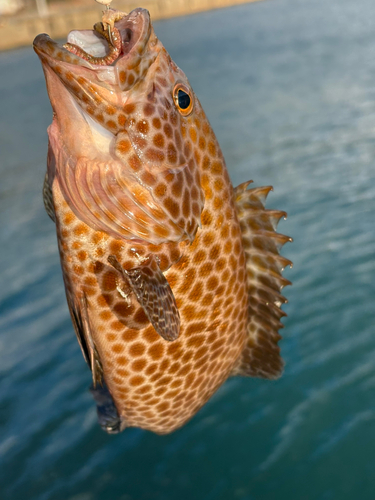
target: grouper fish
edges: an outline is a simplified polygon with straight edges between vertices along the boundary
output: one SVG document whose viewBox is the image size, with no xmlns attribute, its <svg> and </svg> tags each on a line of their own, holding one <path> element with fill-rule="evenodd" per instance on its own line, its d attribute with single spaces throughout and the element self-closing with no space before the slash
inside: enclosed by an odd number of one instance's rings
<svg viewBox="0 0 375 500">
<path fill-rule="evenodd" d="M 198 99 L 185 75 L 173 61 L 155 34 L 147 10 L 138 8 L 127 14 L 108 8 L 94 30 L 71 31 L 64 46 L 59 44 L 43 33 L 34 39 L 34 48 L 42 63 L 54 118 L 48 129 L 49 145 L 43 195 L 47 212 L 55 224 L 68 305 L 76 334 L 84 357 L 92 371 L 94 397 L 97 403 L 100 425 L 111 434 L 129 427 L 138 427 L 162 434 L 170 433 L 188 421 L 229 377 L 238 375 L 276 379 L 282 374 L 283 366 L 278 345 L 284 299 L 280 289 L 291 283 L 280 274 L 291 262 L 279 254 L 280 247 L 291 239 L 276 232 L 277 223 L 286 212 L 265 209 L 265 199 L 272 187 L 249 188 L 250 181 L 233 188 L 220 147 Z"/>
</svg>

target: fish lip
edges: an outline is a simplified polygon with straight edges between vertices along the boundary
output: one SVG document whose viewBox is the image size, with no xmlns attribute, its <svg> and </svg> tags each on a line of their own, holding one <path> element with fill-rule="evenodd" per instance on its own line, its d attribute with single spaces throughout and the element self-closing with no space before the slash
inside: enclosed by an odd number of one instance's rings
<svg viewBox="0 0 375 500">
<path fill-rule="evenodd" d="M 79 65 L 91 69 L 95 69 L 95 67 L 86 61 L 72 54 L 59 43 L 55 41 L 46 33 L 43 33 L 36 36 L 33 42 L 33 47 L 38 56 L 48 62 L 49 60 L 58 61 L 76 66 Z M 67 56 L 72 60 L 70 61 L 63 58 Z M 54 51 L 58 51 L 56 55 L 52 55 Z"/>
<path fill-rule="evenodd" d="M 146 9 L 138 8 L 132 11 L 119 21 L 115 22 L 115 27 L 120 30 L 122 42 L 122 47 L 120 56 L 110 65 L 95 65 L 72 53 L 61 44 L 53 40 L 48 34 L 44 33 L 37 35 L 33 42 L 33 47 L 38 56 L 44 59 L 49 60 L 57 61 L 74 66 L 81 66 L 94 71 L 101 71 L 99 70 L 114 68 L 119 61 L 131 64 L 131 59 L 139 57 L 137 47 L 142 43 L 146 44 L 150 34 L 150 28 L 151 22 L 149 13 Z M 89 30 L 73 30 L 78 32 L 91 31 Z M 68 34 L 68 40 L 70 35 L 73 31 Z M 93 34 L 96 31 L 91 30 Z M 129 30 L 131 34 L 129 38 Z"/>
</svg>

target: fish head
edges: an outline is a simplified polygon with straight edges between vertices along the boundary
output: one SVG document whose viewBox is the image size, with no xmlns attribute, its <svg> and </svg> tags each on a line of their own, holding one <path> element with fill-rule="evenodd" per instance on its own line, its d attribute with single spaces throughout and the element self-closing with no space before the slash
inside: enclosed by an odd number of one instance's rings
<svg viewBox="0 0 375 500">
<path fill-rule="evenodd" d="M 157 244 L 169 241 L 193 240 L 200 223 L 200 217 L 204 204 L 204 195 L 201 189 L 197 131 L 205 120 L 204 113 L 185 75 L 173 61 L 155 34 L 147 10 L 136 9 L 127 15 L 112 10 L 112 19 L 93 30 L 73 31 L 68 34 L 68 43 L 62 46 L 43 34 L 34 39 L 34 48 L 41 60 L 46 78 L 48 91 L 54 114 L 54 122 L 49 132 L 50 142 L 57 144 L 58 140 L 62 140 L 69 157 L 80 158 L 106 165 L 106 172 L 132 193 L 134 203 L 156 222 L 153 230 L 149 223 L 147 235 L 126 226 L 125 237 Z M 96 224 L 97 229 L 105 230 L 118 238 L 119 232 L 107 225 Z M 79 203 L 71 192 L 65 195 L 77 212 Z M 60 176 L 66 177 L 65 167 L 60 164 Z M 161 223 L 164 229 L 156 231 Z M 122 219 L 117 225 L 124 227 Z M 91 217 L 91 227 L 95 225 Z"/>
</svg>

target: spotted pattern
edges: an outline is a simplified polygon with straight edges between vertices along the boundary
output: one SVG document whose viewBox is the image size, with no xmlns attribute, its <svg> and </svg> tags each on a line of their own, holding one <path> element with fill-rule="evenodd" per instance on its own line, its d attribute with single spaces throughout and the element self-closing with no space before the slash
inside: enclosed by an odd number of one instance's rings
<svg viewBox="0 0 375 500">
<path fill-rule="evenodd" d="M 61 189 L 80 219 L 93 228 L 108 233 L 115 238 L 137 238 L 153 244 L 160 244 L 165 242 L 187 240 L 192 241 L 201 222 L 201 215 L 205 200 L 199 164 L 204 160 L 203 149 L 214 148 L 212 141 L 206 142 L 204 132 L 199 133 L 201 118 L 204 114 L 197 99 L 195 114 L 188 117 L 181 116 L 175 106 L 171 90 L 182 72 L 176 67 L 162 46 L 148 76 L 153 80 L 148 80 L 128 97 L 125 105 L 121 107 L 107 101 L 107 90 L 84 76 L 58 64 L 55 60 L 50 64 L 61 80 L 69 89 L 84 110 L 96 121 L 114 135 L 114 153 L 119 161 L 113 161 L 111 157 L 105 162 L 95 161 L 85 157 L 73 158 L 62 143 L 55 146 L 55 156 L 60 157 Z M 215 190 L 220 191 L 219 180 Z M 127 171 L 122 167 L 127 164 Z M 101 196 L 103 192 L 108 196 Z"/>
<path fill-rule="evenodd" d="M 206 147 L 201 157 L 203 186 L 206 203 L 202 215 L 202 225 L 190 246 L 183 242 L 177 245 L 143 246 L 133 245 L 93 230 L 77 218 L 67 204 L 55 179 L 53 191 L 57 216 L 60 252 L 68 299 L 75 296 L 77 289 L 83 289 L 87 299 L 94 340 L 102 362 L 105 379 L 121 416 L 128 426 L 142 427 L 159 433 L 168 433 L 184 424 L 209 398 L 230 374 L 245 345 L 248 308 L 245 261 L 239 225 L 233 200 L 233 193 L 224 162 L 214 136 L 210 150 Z M 175 261 L 164 273 L 174 294 L 181 319 L 180 337 L 173 342 L 167 342 L 156 333 L 135 297 L 114 269 L 106 261 L 114 250 L 124 269 L 131 269 L 139 265 L 139 258 L 149 254 L 158 255 L 166 266 Z M 206 120 L 199 129 L 203 132 L 209 126 Z M 218 199 L 222 201 L 221 210 L 216 209 Z"/>
<path fill-rule="evenodd" d="M 76 303 L 76 297 L 84 294 L 94 344 L 100 360 L 106 384 L 112 396 L 124 427 L 135 426 L 163 434 L 175 430 L 192 417 L 231 374 L 275 375 L 256 365 L 260 352 L 264 361 L 263 346 L 276 343 L 278 338 L 274 331 L 278 323 L 264 329 L 264 312 L 270 316 L 269 303 L 281 300 L 273 284 L 280 285 L 280 278 L 272 278 L 282 261 L 271 248 L 278 241 L 273 230 L 263 225 L 273 220 L 272 216 L 251 212 L 248 203 L 261 199 L 261 191 L 243 196 L 244 189 L 233 190 L 219 145 L 196 96 L 190 116 L 180 116 L 173 102 L 172 91 L 178 81 L 189 87 L 188 81 L 163 48 L 159 46 L 157 56 L 145 74 L 126 96 L 123 104 L 108 111 L 108 101 L 98 81 L 81 82 L 81 91 L 72 91 L 82 109 L 88 112 L 84 96 L 87 88 L 92 104 L 99 95 L 103 100 L 94 104 L 92 116 L 114 135 L 113 149 L 105 162 L 91 162 L 89 173 L 87 159 L 77 158 L 73 168 L 62 156 L 62 144 L 53 143 L 60 176 L 48 175 L 48 185 L 52 191 L 61 261 L 68 303 Z M 141 267 L 151 256 L 155 258 L 173 293 L 180 318 L 180 331 L 177 340 L 167 341 L 156 332 L 132 286 L 123 279 L 123 273 Z M 269 235 L 248 237 L 260 225 Z M 125 208 L 131 203 L 135 213 L 131 225 L 124 223 L 133 217 Z M 257 249 L 256 259 L 264 265 L 252 265 L 252 247 Z M 71 85 L 66 73 L 60 77 L 64 85 Z M 125 235 L 116 230 L 116 224 L 130 233 Z M 97 116 L 107 109 L 103 123 Z M 113 255 L 123 270 L 113 265 Z M 258 348 L 249 351 L 250 342 Z M 140 238 L 140 227 L 147 235 Z M 123 217 L 118 213 L 119 206 L 124 211 Z M 142 57 L 149 55 L 149 47 Z M 114 125 L 108 124 L 108 115 Z M 154 37 L 151 27 L 150 40 Z"/>
<path fill-rule="evenodd" d="M 162 208 L 167 217 L 169 228 L 163 220 L 163 226 L 167 233 L 155 235 L 160 239 L 156 242 L 177 239 L 186 236 L 189 240 L 193 239 L 199 225 L 204 200 L 199 163 L 201 156 L 195 145 L 198 136 L 197 127 L 198 119 L 194 121 L 190 116 L 188 119 L 182 118 L 176 109 L 167 79 L 161 75 L 170 75 L 172 62 L 164 48 L 160 52 L 153 66 L 154 78 L 149 92 L 140 100 L 137 95 L 124 107 L 129 117 L 126 129 L 117 135 L 115 149 L 117 157 L 123 162 L 130 166 L 132 172 L 142 185 L 148 186 L 157 205 Z M 195 115 L 203 114 L 198 108 Z"/>
</svg>

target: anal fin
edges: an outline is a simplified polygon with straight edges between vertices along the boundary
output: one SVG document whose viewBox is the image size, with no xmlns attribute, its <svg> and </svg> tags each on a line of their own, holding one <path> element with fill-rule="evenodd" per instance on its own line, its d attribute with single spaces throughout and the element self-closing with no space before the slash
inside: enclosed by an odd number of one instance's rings
<svg viewBox="0 0 375 500">
<path fill-rule="evenodd" d="M 286 216 L 285 212 L 265 209 L 264 204 L 271 187 L 261 187 L 247 190 L 250 181 L 237 187 L 234 192 L 236 209 L 241 228 L 243 245 L 246 259 L 247 279 L 249 298 L 247 338 L 244 349 L 233 370 L 231 375 L 250 376 L 271 379 L 275 379 L 281 376 L 284 364 L 280 354 L 278 343 L 281 337 L 278 332 L 283 326 L 280 320 L 285 314 L 281 309 L 281 305 L 287 301 L 280 293 L 283 287 L 292 284 L 288 280 L 282 277 L 282 272 L 285 266 L 292 264 L 289 260 L 279 255 L 279 251 L 284 244 L 292 239 L 286 236 L 276 233 L 276 226 L 281 218 Z"/>
<path fill-rule="evenodd" d="M 161 270 L 154 256 L 151 256 L 143 263 L 139 267 L 128 270 L 124 270 L 114 255 L 108 256 L 108 261 L 122 276 L 125 281 L 131 288 L 149 320 L 156 331 L 161 337 L 168 341 L 173 341 L 177 339 L 180 329 L 180 317 L 173 292 L 169 284 Z"/>
</svg>

